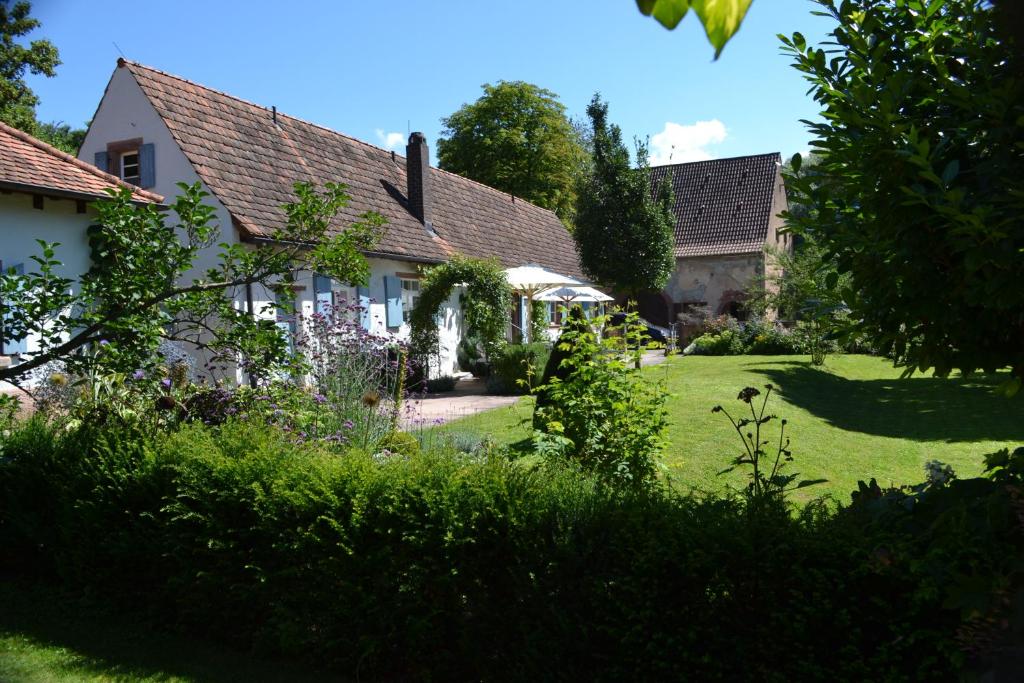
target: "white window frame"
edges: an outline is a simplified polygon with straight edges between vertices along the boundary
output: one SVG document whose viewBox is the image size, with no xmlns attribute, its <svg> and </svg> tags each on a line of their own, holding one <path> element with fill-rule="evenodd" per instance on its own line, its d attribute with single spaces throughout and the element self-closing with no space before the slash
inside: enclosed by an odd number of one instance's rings
<svg viewBox="0 0 1024 683">
<path fill-rule="evenodd" d="M 401 289 L 402 311 L 403 323 L 409 323 L 412 310 L 420 295 L 420 280 L 412 278 L 404 278 L 399 276 Z M 415 288 L 411 287 L 415 284 Z"/>
<path fill-rule="evenodd" d="M 137 185 L 141 182 L 141 158 L 139 149 L 132 149 L 121 152 L 119 156 L 119 175 L 122 180 Z M 135 174 L 130 176 L 126 175 L 126 166 L 134 165 L 135 169 Z M 126 158 L 134 154 L 135 160 L 133 164 L 126 164 Z"/>
</svg>

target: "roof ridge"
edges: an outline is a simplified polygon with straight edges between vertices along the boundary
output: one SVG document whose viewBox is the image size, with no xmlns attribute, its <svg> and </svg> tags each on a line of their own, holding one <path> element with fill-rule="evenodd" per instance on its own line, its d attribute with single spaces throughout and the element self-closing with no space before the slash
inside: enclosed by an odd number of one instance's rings
<svg viewBox="0 0 1024 683">
<path fill-rule="evenodd" d="M 666 168 L 718 162 L 733 161 L 744 159 L 752 159 L 762 157 L 776 157 L 781 159 L 781 152 L 777 152 L 760 153 L 756 154 L 740 155 L 729 157 L 718 158 L 676 163 L 672 164 L 664 164 L 653 166 L 649 166 L 651 170 Z"/>
<path fill-rule="evenodd" d="M 209 87 L 191 80 L 165 71 L 124 58 L 118 58 L 118 66 L 126 64 L 157 73 L 162 75 L 223 96 L 250 106 L 269 111 L 268 107 L 264 106 L 218 89 Z M 359 144 L 386 153 L 392 153 L 405 160 L 406 156 L 328 127 L 324 125 L 278 111 L 277 116 L 287 118 L 305 124 Z M 431 165 L 431 169 L 438 171 L 479 186 L 489 191 L 515 198 L 515 195 L 453 172 Z M 557 217 L 554 211 L 541 206 L 522 197 L 517 198 L 542 211 L 549 212 Z"/>
<path fill-rule="evenodd" d="M 21 130 L 0 121 L 0 131 L 13 136 L 63 161 L 73 165 L 112 184 L 130 189 L 135 196 L 137 194 L 160 204 L 165 200 L 162 196 L 126 182 L 120 178 L 104 171 L 77 158 Z"/>
</svg>

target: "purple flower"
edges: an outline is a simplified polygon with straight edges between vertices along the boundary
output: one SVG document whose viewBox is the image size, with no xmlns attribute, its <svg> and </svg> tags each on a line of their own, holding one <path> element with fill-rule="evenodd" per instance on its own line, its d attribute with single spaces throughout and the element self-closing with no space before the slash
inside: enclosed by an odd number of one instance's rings
<svg viewBox="0 0 1024 683">
<path fill-rule="evenodd" d="M 355 425 L 354 424 L 351 420 L 345 420 L 342 426 L 346 429 L 353 429 Z"/>
<path fill-rule="evenodd" d="M 326 403 L 327 399 L 323 394 L 318 393 L 313 396 L 313 400 L 318 404 Z"/>
<path fill-rule="evenodd" d="M 161 380 L 161 385 L 166 388 L 170 388 L 172 384 L 172 380 L 169 378 L 163 378 L 165 379 Z"/>
<path fill-rule="evenodd" d="M 105 339 L 101 339 L 99 342 L 100 346 L 107 346 L 109 345 L 109 341 Z"/>
<path fill-rule="evenodd" d="M 141 380 L 145 377 L 145 373 L 142 369 L 138 369 L 134 371 L 132 376 L 134 380 Z"/>
</svg>

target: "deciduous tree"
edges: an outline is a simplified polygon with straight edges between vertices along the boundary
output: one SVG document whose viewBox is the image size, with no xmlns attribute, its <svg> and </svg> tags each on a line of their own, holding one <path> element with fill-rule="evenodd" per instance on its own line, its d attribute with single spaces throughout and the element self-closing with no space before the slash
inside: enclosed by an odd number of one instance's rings
<svg viewBox="0 0 1024 683">
<path fill-rule="evenodd" d="M 465 105 L 442 121 L 444 129 L 438 142 L 438 154 L 440 167 L 512 194 L 554 211 L 564 221 L 570 222 L 575 204 L 577 170 L 584 161 L 585 153 L 577 132 L 565 114 L 565 108 L 553 92 L 523 81 L 501 82 L 495 85 L 484 84 L 484 93 L 475 103 Z"/>
<path fill-rule="evenodd" d="M 1010 366 L 1014 376 L 1004 387 L 1012 394 L 1024 378 L 1024 159 L 1024 83 L 1013 38 L 1001 33 L 996 11 L 978 0 L 882 3 L 871 0 L 817 0 L 820 7 L 835 20 L 830 51 L 808 45 L 802 35 L 780 36 L 797 69 L 805 74 L 822 109 L 821 121 L 809 124 L 818 161 L 811 176 L 803 174 L 798 156 L 786 182 L 799 203 L 812 207 L 808 214 L 790 216 L 794 231 L 812 233 L 828 259 L 835 259 L 839 272 L 850 274 L 850 285 L 841 292 L 860 327 L 880 349 L 908 367 L 946 375 L 955 369 L 992 371 Z M 827 284 L 839 287 L 838 273 Z"/>
<path fill-rule="evenodd" d="M 25 82 L 26 72 L 36 75 L 54 76 L 56 67 L 60 64 L 57 48 L 47 40 L 42 39 L 31 41 L 27 47 L 15 40 L 28 34 L 39 26 L 39 22 L 30 16 L 31 4 L 25 0 L 12 4 L 7 0 L 0 0 L 0 120 L 34 135 L 36 126 L 35 111 L 38 98 Z"/>
</svg>

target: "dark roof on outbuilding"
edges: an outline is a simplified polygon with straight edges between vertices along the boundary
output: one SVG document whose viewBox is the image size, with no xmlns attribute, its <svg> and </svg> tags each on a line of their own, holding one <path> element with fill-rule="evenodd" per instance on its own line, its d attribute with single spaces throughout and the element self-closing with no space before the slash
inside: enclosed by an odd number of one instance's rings
<svg viewBox="0 0 1024 683">
<path fill-rule="evenodd" d="M 750 253 L 762 250 L 766 242 L 770 219 L 786 207 L 775 207 L 776 182 L 782 183 L 780 172 L 781 158 L 779 153 L 764 154 L 653 167 L 651 171 L 653 183 L 659 183 L 666 177 L 670 177 L 674 195 L 675 233 L 675 252 L 677 257 Z"/>
<path fill-rule="evenodd" d="M 430 168 L 433 234 L 409 211 L 406 195 L 406 165 L 404 157 L 331 130 L 278 112 L 275 119 L 270 109 L 127 60 L 120 60 L 118 65 L 129 70 L 200 177 L 232 215 L 242 232 L 254 237 L 267 237 L 286 220 L 281 205 L 294 200 L 293 184 L 299 180 L 321 184 L 330 181 L 346 184 L 352 201 L 340 216 L 339 225 L 348 225 L 366 211 L 377 211 L 387 218 L 386 232 L 375 252 L 414 261 L 441 262 L 456 253 L 476 257 L 497 257 L 506 267 L 535 263 L 569 276 L 581 275 L 572 236 L 553 212 L 455 174 Z"/>
</svg>

